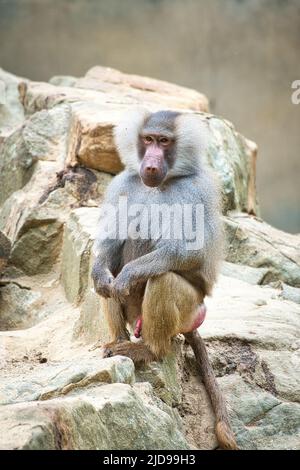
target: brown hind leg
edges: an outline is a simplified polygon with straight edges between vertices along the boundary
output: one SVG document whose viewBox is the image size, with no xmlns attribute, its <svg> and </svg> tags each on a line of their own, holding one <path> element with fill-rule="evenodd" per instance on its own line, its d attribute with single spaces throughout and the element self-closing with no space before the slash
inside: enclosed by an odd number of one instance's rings
<svg viewBox="0 0 300 470">
<path fill-rule="evenodd" d="M 171 347 L 171 341 L 174 336 L 189 327 L 194 321 L 194 315 L 198 310 L 203 298 L 187 281 L 180 276 L 172 272 L 170 272 L 151 278 L 147 281 L 141 308 L 142 314 L 142 335 L 143 341 L 138 343 L 132 343 L 128 341 L 117 344 L 109 344 L 105 351 L 105 356 L 107 357 L 118 354 L 127 356 L 132 358 L 136 364 L 141 363 L 147 363 L 155 360 L 159 360 L 166 356 L 170 351 Z M 134 314 L 127 314 L 131 319 L 131 323 L 136 319 L 140 309 L 140 305 L 138 309 L 130 308 Z"/>
<path fill-rule="evenodd" d="M 117 300 L 113 298 L 105 298 L 101 297 L 101 308 L 104 315 L 108 324 L 112 342 L 129 339 L 129 335 L 128 331 L 126 327 L 126 321 L 124 309 L 123 305 Z"/>
<path fill-rule="evenodd" d="M 137 363 L 149 362 L 155 360 L 151 354 L 147 354 L 147 349 L 143 353 L 143 348 L 134 344 L 129 341 L 130 337 L 126 327 L 127 323 L 134 326 L 137 318 L 141 315 L 143 297 L 145 288 L 145 285 L 138 285 L 135 289 L 130 297 L 126 299 L 124 303 L 121 303 L 114 299 L 102 299 L 105 301 L 102 305 L 103 310 L 108 322 L 110 331 L 112 337 L 112 341 L 104 346 L 103 357 L 110 357 L 116 355 L 122 355 L 130 357 Z M 141 357 L 139 361 L 139 353 Z"/>
</svg>

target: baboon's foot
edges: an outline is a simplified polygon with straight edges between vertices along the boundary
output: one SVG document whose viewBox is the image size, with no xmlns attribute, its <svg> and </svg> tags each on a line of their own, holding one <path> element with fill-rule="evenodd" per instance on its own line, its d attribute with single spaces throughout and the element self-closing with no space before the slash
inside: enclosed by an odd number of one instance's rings
<svg viewBox="0 0 300 470">
<path fill-rule="evenodd" d="M 116 342 L 110 343 L 104 346 L 104 350 L 103 357 L 107 358 L 113 356 L 120 355 L 128 357 L 133 360 L 136 365 L 145 364 L 157 360 L 157 358 L 143 342 L 137 343 L 133 343 L 129 341 L 124 341 L 122 342 Z"/>
</svg>

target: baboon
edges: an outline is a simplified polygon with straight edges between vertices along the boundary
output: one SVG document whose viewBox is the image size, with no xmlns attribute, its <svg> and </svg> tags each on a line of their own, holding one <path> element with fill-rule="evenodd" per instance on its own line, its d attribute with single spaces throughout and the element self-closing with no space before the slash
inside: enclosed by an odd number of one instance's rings
<svg viewBox="0 0 300 470">
<path fill-rule="evenodd" d="M 96 292 L 102 297 L 103 308 L 111 332 L 112 342 L 104 346 L 104 357 L 123 355 L 130 357 L 136 364 L 144 364 L 162 359 L 170 350 L 172 337 L 182 332 L 194 352 L 216 415 L 216 433 L 220 446 L 227 449 L 236 449 L 237 445 L 230 427 L 226 406 L 210 364 L 204 343 L 197 330 L 204 319 L 206 311 L 204 301 L 205 296 L 210 294 L 217 277 L 222 251 L 222 228 L 220 218 L 220 190 L 211 171 L 206 167 L 202 159 L 205 149 L 206 132 L 204 123 L 197 115 L 170 111 L 149 112 L 145 110 L 138 110 L 127 115 L 115 129 L 115 140 L 120 157 L 125 169 L 113 179 L 107 190 L 99 233 L 95 243 L 95 261 L 92 272 Z M 142 339 L 138 342 L 132 342 L 127 328 L 129 324 L 136 335 Z M 126 202 L 126 207 L 119 204 L 122 197 Z M 135 216 L 129 220 L 128 215 Z"/>
</svg>

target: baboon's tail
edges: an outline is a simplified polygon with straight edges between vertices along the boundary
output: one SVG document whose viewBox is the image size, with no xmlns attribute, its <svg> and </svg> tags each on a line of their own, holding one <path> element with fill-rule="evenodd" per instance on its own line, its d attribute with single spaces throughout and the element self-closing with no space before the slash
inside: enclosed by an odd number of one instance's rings
<svg viewBox="0 0 300 470">
<path fill-rule="evenodd" d="M 226 403 L 217 381 L 207 353 L 207 350 L 204 342 L 197 330 L 185 334 L 186 339 L 193 349 L 206 389 L 211 401 L 216 417 L 216 425 L 215 430 L 218 441 L 221 448 L 231 450 L 237 450 L 238 448 L 233 432 L 230 425 Z"/>
</svg>

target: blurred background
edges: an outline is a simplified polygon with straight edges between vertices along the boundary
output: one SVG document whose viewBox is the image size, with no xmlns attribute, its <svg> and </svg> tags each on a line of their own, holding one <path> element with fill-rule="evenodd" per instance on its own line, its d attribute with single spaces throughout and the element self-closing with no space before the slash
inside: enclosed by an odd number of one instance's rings
<svg viewBox="0 0 300 470">
<path fill-rule="evenodd" d="M 240 132 L 257 143 L 259 148 L 258 163 L 258 188 L 262 218 L 279 228 L 295 233 L 300 232 L 300 106 L 291 103 L 291 85 L 294 80 L 300 80 L 300 0 L 0 0 L 0 66 L 9 72 L 35 80 L 46 81 L 54 75 L 66 75 L 81 76 L 93 65 L 102 65 L 119 69 L 124 72 L 139 74 L 162 79 L 193 88 L 206 94 L 210 101 L 211 111 L 232 121 Z"/>
</svg>

